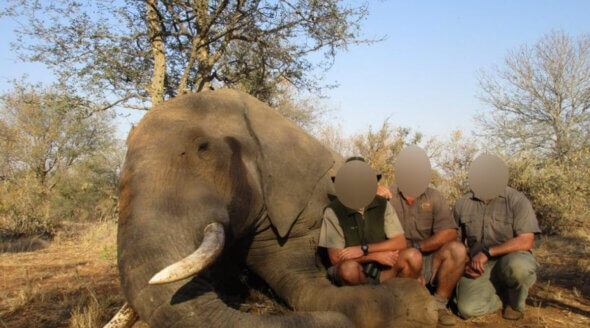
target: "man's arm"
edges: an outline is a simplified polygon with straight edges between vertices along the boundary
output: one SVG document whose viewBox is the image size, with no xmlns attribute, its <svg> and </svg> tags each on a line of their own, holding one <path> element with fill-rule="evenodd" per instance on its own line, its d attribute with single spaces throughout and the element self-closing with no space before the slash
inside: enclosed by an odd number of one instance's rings
<svg viewBox="0 0 590 328">
<path fill-rule="evenodd" d="M 532 249 L 534 242 L 534 233 L 523 233 L 499 245 L 494 246 L 489 248 L 490 257 L 491 256 L 495 257 L 517 251 L 527 251 Z M 478 252 L 471 260 L 469 264 L 470 267 L 476 270 L 480 273 L 483 274 L 485 270 L 483 265 L 490 259 L 482 252 Z"/>
<path fill-rule="evenodd" d="M 368 252 L 371 253 L 375 252 L 392 251 L 398 251 L 407 248 L 407 244 L 406 239 L 404 234 L 400 234 L 382 242 L 370 244 L 368 246 Z"/>
<path fill-rule="evenodd" d="M 489 248 L 490 255 L 494 257 L 506 254 L 517 251 L 528 251 L 532 249 L 534 244 L 534 233 L 524 233 L 499 245 L 494 246 Z"/>
<path fill-rule="evenodd" d="M 437 250 L 445 244 L 449 242 L 453 241 L 457 239 L 457 233 L 456 229 L 445 229 L 436 233 L 430 237 L 420 242 L 421 250 L 426 253 Z"/>
<path fill-rule="evenodd" d="M 395 251 L 373 252 L 367 255 L 354 258 L 344 258 L 343 253 L 344 249 L 328 248 L 328 253 L 331 264 L 335 265 L 345 260 L 353 260 L 360 263 L 374 262 L 378 262 L 385 265 L 393 266 L 397 260 L 399 256 L 399 252 Z M 362 255 L 362 249 L 361 252 Z"/>
<path fill-rule="evenodd" d="M 393 251 L 398 251 L 407 248 L 407 243 L 404 234 L 400 234 L 382 242 L 376 243 L 368 244 L 368 250 L 369 254 L 373 253 Z M 363 252 L 361 246 L 353 246 L 342 249 L 339 254 L 344 260 L 349 259 L 356 259 L 362 257 L 364 253 Z"/>
</svg>

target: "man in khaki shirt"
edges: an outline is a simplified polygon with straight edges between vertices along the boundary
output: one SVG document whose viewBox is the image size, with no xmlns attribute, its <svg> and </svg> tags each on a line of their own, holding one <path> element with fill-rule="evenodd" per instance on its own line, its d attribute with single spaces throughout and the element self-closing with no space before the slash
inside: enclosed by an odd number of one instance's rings
<svg viewBox="0 0 590 328">
<path fill-rule="evenodd" d="M 470 249 L 470 260 L 465 269 L 465 276 L 461 278 L 457 286 L 456 301 L 459 312 L 465 317 L 472 317 L 494 312 L 502 308 L 502 299 L 506 305 L 503 311 L 503 317 L 512 320 L 518 320 L 523 317 L 528 290 L 536 280 L 536 272 L 538 265 L 531 252 L 534 241 L 534 234 L 540 233 L 535 213 L 528 199 L 521 193 L 507 186 L 500 195 L 492 199 L 484 200 L 475 197 L 474 192 L 469 192 L 456 202 L 454 210 L 455 219 L 461 228 L 463 240 Z"/>
<path fill-rule="evenodd" d="M 404 195 L 397 185 L 393 185 L 387 193 L 382 187 L 377 192 L 390 199 L 390 202 L 395 210 L 403 227 L 408 245 L 420 251 L 422 255 L 422 274 L 425 282 L 431 290 L 435 290 L 434 297 L 440 304 L 439 323 L 444 326 L 451 326 L 456 324 L 455 318 L 447 307 L 448 302 L 454 289 L 464 270 L 466 257 L 466 249 L 461 243 L 457 242 L 457 231 L 458 227 L 453 217 L 449 206 L 441 193 L 435 189 L 429 187 L 417 197 L 411 197 Z"/>
<path fill-rule="evenodd" d="M 382 197 L 376 196 L 374 201 L 365 208 L 357 210 L 347 208 L 341 212 L 343 217 L 339 218 L 333 208 L 329 206 L 325 209 L 323 221 L 320 233 L 319 246 L 327 248 L 330 261 L 332 265 L 328 270 L 328 274 L 333 281 L 340 285 L 355 285 L 369 283 L 377 284 L 396 276 L 418 278 L 420 273 L 420 254 L 414 249 L 406 249 L 407 245 L 403 230 L 393 207 Z M 341 220 L 353 219 L 361 223 L 358 227 L 354 226 L 350 229 L 362 229 L 367 220 L 376 220 L 380 217 L 371 216 L 371 211 L 378 211 L 380 207 L 385 207 L 383 215 L 383 229 L 384 235 L 381 241 L 359 245 L 347 245 L 346 234 L 341 225 Z"/>
</svg>

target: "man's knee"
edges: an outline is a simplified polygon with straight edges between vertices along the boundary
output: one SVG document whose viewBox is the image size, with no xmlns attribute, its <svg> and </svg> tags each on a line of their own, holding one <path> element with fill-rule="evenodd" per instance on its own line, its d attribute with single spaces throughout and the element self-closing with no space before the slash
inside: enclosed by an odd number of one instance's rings
<svg viewBox="0 0 590 328">
<path fill-rule="evenodd" d="M 362 266 L 358 262 L 354 261 L 346 261 L 338 265 L 336 269 L 336 273 L 337 277 L 342 283 L 350 285 L 356 285 L 361 283 L 361 276 Z"/>
<path fill-rule="evenodd" d="M 509 282 L 515 282 L 522 285 L 531 285 L 535 282 L 536 278 L 536 271 L 537 267 L 536 263 L 534 259 L 523 256 L 514 255 L 509 257 L 505 259 L 504 263 L 501 264 L 502 268 L 501 270 L 503 274 L 505 279 Z"/>
<path fill-rule="evenodd" d="M 461 278 L 457 291 L 456 299 L 457 309 L 463 318 L 467 318 L 481 316 L 499 309 L 502 304 L 498 296 L 496 295 L 495 290 L 491 289 L 487 286 L 478 286 L 474 285 L 472 280 L 464 281 L 470 278 Z"/>
<path fill-rule="evenodd" d="M 460 315 L 465 319 L 484 315 L 487 313 L 486 306 L 487 305 L 477 300 L 473 300 L 457 299 L 457 309 Z"/>
<path fill-rule="evenodd" d="M 414 248 L 409 248 L 400 252 L 400 260 L 405 263 L 413 270 L 420 270 L 422 266 L 423 257 L 420 251 Z"/>
<path fill-rule="evenodd" d="M 466 249 L 463 244 L 456 241 L 451 241 L 443 246 L 441 249 L 441 254 L 442 260 L 450 260 L 458 263 L 462 265 L 466 262 Z"/>
</svg>

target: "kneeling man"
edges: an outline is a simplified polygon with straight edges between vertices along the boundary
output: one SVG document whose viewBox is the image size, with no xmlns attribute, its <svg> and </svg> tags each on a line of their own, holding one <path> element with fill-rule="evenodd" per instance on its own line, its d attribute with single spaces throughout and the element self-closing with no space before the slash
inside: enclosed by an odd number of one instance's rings
<svg viewBox="0 0 590 328">
<path fill-rule="evenodd" d="M 370 283 L 376 284 L 394 277 L 402 277 L 419 278 L 421 265 L 421 255 L 416 249 L 407 249 L 406 239 L 395 211 L 385 198 L 376 195 L 373 189 L 373 201 L 362 208 L 353 209 L 346 206 L 336 197 L 325 210 L 318 246 L 327 248 L 329 258 L 332 265 L 328 270 L 328 274 L 337 285 L 354 285 Z M 365 161 L 358 157 L 349 158 L 348 162 L 355 160 Z"/>
<path fill-rule="evenodd" d="M 501 159 L 492 155 L 482 155 L 471 164 L 469 175 L 471 191 L 458 200 L 454 209 L 454 216 L 461 228 L 463 239 L 469 247 L 470 260 L 465 269 L 465 276 L 461 278 L 458 284 L 456 298 L 458 310 L 465 317 L 479 316 L 499 310 L 505 302 L 503 317 L 510 320 L 518 320 L 523 317 L 528 290 L 536 280 L 536 272 L 538 265 L 531 252 L 535 234 L 540 232 L 535 213 L 528 199 L 521 193 L 507 186 L 508 176 L 508 169 Z M 504 185 L 494 190 L 499 181 Z"/>
</svg>

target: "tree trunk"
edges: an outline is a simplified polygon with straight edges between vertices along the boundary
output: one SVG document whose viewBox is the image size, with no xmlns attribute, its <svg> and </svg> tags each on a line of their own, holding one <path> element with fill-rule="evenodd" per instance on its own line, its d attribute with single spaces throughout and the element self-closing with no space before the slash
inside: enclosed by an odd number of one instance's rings
<svg viewBox="0 0 590 328">
<path fill-rule="evenodd" d="M 151 84 L 148 88 L 148 91 L 151 97 L 152 107 L 164 101 L 166 70 L 166 58 L 164 48 L 163 32 L 162 30 L 160 18 L 157 7 L 158 3 L 158 0 L 147 0 L 147 22 L 154 63 Z"/>
</svg>

